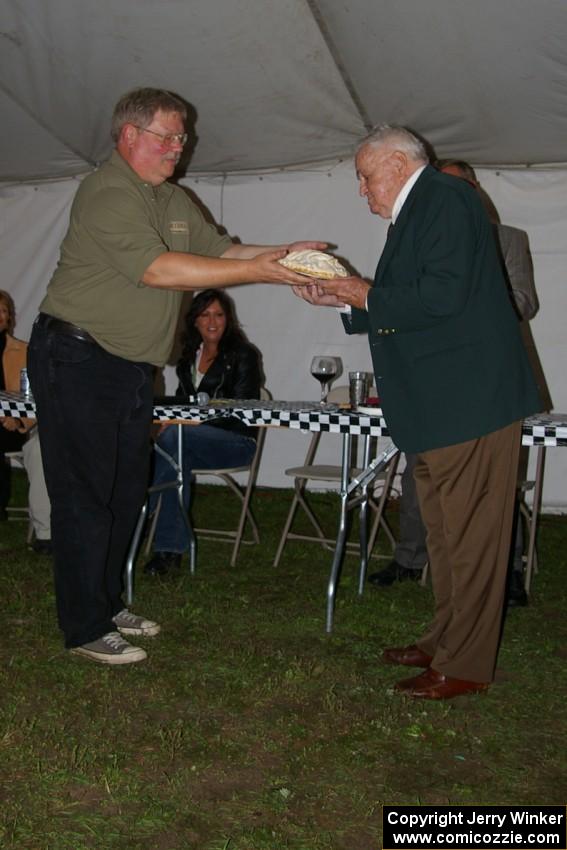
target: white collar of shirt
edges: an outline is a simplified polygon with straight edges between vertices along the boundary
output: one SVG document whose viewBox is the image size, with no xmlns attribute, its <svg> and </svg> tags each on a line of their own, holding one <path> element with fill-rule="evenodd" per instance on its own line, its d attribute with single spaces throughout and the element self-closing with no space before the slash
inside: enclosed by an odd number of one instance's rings
<svg viewBox="0 0 567 850">
<path fill-rule="evenodd" d="M 410 192 L 413 187 L 426 166 L 425 164 L 412 174 L 403 186 L 395 200 L 392 210 L 392 214 L 391 219 L 392 223 L 394 225 Z"/>
</svg>

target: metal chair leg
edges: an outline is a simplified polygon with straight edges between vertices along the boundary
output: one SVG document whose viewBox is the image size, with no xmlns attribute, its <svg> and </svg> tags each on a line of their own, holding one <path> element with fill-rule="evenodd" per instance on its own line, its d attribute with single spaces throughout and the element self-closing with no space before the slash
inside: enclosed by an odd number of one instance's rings
<svg viewBox="0 0 567 850">
<path fill-rule="evenodd" d="M 543 485 L 543 475 L 545 460 L 546 446 L 538 446 L 534 492 L 529 525 L 529 535 L 525 574 L 524 577 L 524 586 L 526 593 L 530 593 L 531 581 L 536 559 L 536 542 L 537 526 L 541 504 Z"/>
<path fill-rule="evenodd" d="M 326 631 L 330 635 L 333 625 L 334 610 L 338 579 L 344 553 L 347 529 L 348 476 L 351 442 L 351 434 L 345 434 L 343 443 L 341 487 L 340 494 L 340 511 L 339 526 L 334 554 L 328 583 L 327 594 Z"/>
<path fill-rule="evenodd" d="M 133 598 L 134 570 L 134 564 L 148 510 L 148 501 L 147 498 L 141 509 L 128 553 L 125 569 L 125 580 L 126 602 L 128 606 L 132 604 Z"/>
</svg>

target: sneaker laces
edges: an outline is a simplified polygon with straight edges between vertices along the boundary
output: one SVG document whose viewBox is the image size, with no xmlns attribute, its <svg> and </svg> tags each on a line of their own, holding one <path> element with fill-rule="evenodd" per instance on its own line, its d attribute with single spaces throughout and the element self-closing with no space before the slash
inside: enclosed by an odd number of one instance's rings
<svg viewBox="0 0 567 850">
<path fill-rule="evenodd" d="M 130 612 L 127 608 L 117 613 L 113 619 L 122 623 L 128 623 L 134 625 L 143 618 Z"/>
<path fill-rule="evenodd" d="M 118 650 L 122 648 L 126 645 L 128 645 L 128 643 L 121 635 L 118 631 L 110 632 L 104 635 L 101 639 L 103 643 L 107 644 L 110 648 L 114 650 Z"/>
</svg>

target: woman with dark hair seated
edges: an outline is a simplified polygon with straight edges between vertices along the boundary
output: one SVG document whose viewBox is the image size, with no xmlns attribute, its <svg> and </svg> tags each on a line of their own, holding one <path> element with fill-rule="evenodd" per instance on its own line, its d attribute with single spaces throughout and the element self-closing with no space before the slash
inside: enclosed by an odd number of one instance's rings
<svg viewBox="0 0 567 850">
<path fill-rule="evenodd" d="M 179 383 L 176 396 L 188 396 L 204 391 L 211 398 L 230 398 L 255 399 L 259 397 L 261 382 L 260 358 L 257 351 L 247 340 L 237 321 L 232 300 L 223 290 L 207 289 L 195 296 L 186 317 L 183 351 L 176 368 Z M 184 508 L 189 509 L 191 470 L 247 465 L 252 461 L 256 447 L 256 431 L 230 417 L 197 426 L 183 427 Z M 144 568 L 149 574 L 164 574 L 169 568 L 180 564 L 182 554 L 189 546 L 187 530 L 179 509 L 176 490 L 172 488 L 161 492 L 162 501 L 154 538 L 154 555 Z M 157 438 L 157 443 L 170 455 L 177 458 L 177 428 L 164 424 Z M 170 464 L 156 452 L 153 486 L 174 479 L 174 472 Z M 153 495 L 150 507 L 154 508 L 158 497 Z"/>
</svg>

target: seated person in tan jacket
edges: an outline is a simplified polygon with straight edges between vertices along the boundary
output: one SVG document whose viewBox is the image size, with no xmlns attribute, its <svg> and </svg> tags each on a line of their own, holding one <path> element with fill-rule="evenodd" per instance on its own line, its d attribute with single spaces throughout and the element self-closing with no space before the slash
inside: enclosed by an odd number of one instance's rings
<svg viewBox="0 0 567 850">
<path fill-rule="evenodd" d="M 50 507 L 44 477 L 37 431 L 34 420 L 9 417 L 1 417 L 0 425 L 0 520 L 7 519 L 7 507 L 10 497 L 10 466 L 5 456 L 6 452 L 23 451 L 24 463 L 30 484 L 29 495 L 29 508 L 36 538 L 33 547 L 36 552 L 46 555 L 50 550 Z M 26 365 L 27 344 L 12 335 L 15 324 L 15 309 L 13 300 L 7 291 L 0 290 L 0 389 L 18 392 L 20 387 L 20 372 Z"/>
</svg>

